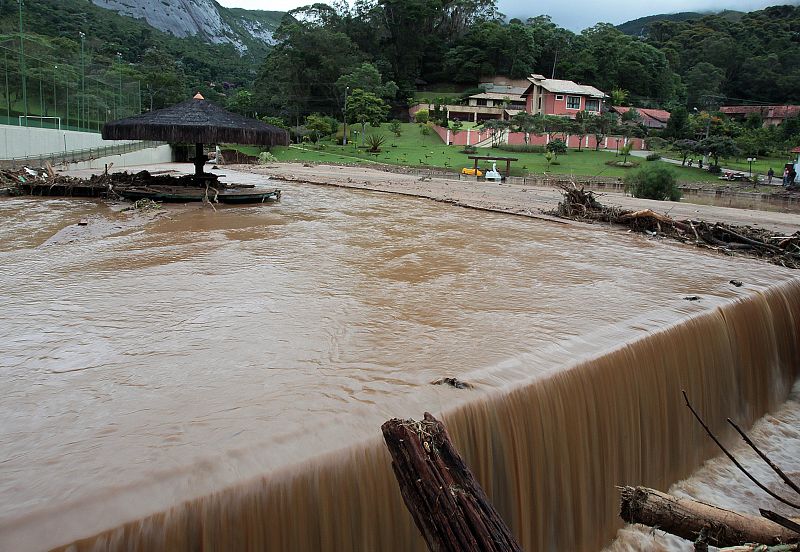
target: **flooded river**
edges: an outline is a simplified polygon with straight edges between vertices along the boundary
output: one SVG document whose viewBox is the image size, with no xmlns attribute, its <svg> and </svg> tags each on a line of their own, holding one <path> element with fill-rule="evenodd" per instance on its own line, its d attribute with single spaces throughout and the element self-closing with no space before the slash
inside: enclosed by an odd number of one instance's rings
<svg viewBox="0 0 800 552">
<path fill-rule="evenodd" d="M 72 550 L 125 549 L 423 550 L 423 544 L 403 506 L 380 441 L 380 423 L 391 417 L 443 416 L 488 493 L 529 550 L 600 550 L 617 531 L 614 485 L 643 483 L 666 488 L 714 453 L 682 408 L 679 389 L 686 388 L 709 415 L 750 423 L 785 400 L 797 374 L 800 285 L 790 271 L 750 260 L 734 259 L 628 234 L 480 212 L 418 199 L 306 185 L 285 185 L 282 203 L 234 208 L 171 208 L 146 225 L 127 225 L 127 216 L 90 201 L 1 199 L 0 209 L 0 550 L 41 550 L 77 542 Z M 430 385 L 442 376 L 455 376 L 476 386 L 470 391 Z M 53 236 L 83 219 L 106 230 Z"/>
</svg>

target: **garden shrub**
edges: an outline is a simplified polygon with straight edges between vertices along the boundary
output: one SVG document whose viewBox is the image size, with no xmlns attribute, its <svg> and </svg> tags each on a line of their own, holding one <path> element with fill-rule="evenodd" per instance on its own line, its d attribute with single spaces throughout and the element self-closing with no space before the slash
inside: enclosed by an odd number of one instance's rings
<svg viewBox="0 0 800 552">
<path fill-rule="evenodd" d="M 269 152 L 261 152 L 258 156 L 258 164 L 264 165 L 265 164 L 277 162 L 278 160 L 275 155 Z"/>
<path fill-rule="evenodd" d="M 521 153 L 538 153 L 540 154 L 545 152 L 545 147 L 540 145 L 524 144 L 520 144 L 510 145 L 505 143 L 498 146 L 498 149 L 505 151 Z"/>
<path fill-rule="evenodd" d="M 669 167 L 663 164 L 655 164 L 651 165 L 646 165 L 636 172 L 626 175 L 625 180 L 625 191 L 634 197 L 639 198 L 676 201 L 680 200 L 682 194 L 676 183 L 676 179 L 674 174 Z"/>
</svg>

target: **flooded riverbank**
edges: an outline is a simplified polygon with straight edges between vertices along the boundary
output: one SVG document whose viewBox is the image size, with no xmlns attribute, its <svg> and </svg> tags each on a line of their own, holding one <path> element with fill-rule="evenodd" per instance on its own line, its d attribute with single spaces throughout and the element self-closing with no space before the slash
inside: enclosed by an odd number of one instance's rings
<svg viewBox="0 0 800 552">
<path fill-rule="evenodd" d="M 625 474 L 644 483 L 688 475 L 711 451 L 691 425 L 678 417 L 680 398 L 671 396 L 678 382 L 693 390 L 708 409 L 751 421 L 783 401 L 796 374 L 798 284 L 792 271 L 599 229 L 482 212 L 406 197 L 287 182 L 279 205 L 177 211 L 126 231 L 42 247 L 49 235 L 86 216 L 114 217 L 92 202 L 63 203 L 59 200 L 0 200 L 0 212 L 19 222 L 0 228 L 1 362 L 5 398 L 0 405 L 3 478 L 0 482 L 0 549 L 37 550 L 77 541 L 131 522 L 139 529 L 108 533 L 101 542 L 111 550 L 128 542 L 170 549 L 246 545 L 291 550 L 354 549 L 419 550 L 421 542 L 400 501 L 379 441 L 379 424 L 391 417 L 420 417 L 425 409 L 443 416 L 498 507 L 532 550 L 557 544 L 573 550 L 597 550 L 614 536 L 616 511 L 604 512 L 613 488 Z M 429 385 L 441 376 L 455 376 L 476 386 L 471 391 Z M 683 439 L 692 450 L 672 453 L 665 447 Z M 555 524 L 549 512 L 570 513 Z"/>
</svg>

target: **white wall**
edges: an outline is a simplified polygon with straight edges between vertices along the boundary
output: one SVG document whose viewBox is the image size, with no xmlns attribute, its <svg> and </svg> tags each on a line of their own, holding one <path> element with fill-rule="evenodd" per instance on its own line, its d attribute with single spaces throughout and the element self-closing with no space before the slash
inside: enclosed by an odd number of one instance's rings
<svg viewBox="0 0 800 552">
<path fill-rule="evenodd" d="M 129 140 L 123 141 L 104 141 L 99 133 L 82 132 L 63 130 L 46 129 L 5 125 L 0 125 L 0 159 L 9 159 L 50 154 L 76 150 L 103 147 L 134 142 Z"/>
<path fill-rule="evenodd" d="M 173 158 L 172 146 L 168 145 L 164 145 L 154 148 L 149 148 L 133 152 L 109 156 L 87 161 L 69 164 L 69 169 L 96 169 L 103 170 L 106 164 L 110 165 L 113 163 L 113 169 L 143 165 L 172 162 Z"/>
</svg>

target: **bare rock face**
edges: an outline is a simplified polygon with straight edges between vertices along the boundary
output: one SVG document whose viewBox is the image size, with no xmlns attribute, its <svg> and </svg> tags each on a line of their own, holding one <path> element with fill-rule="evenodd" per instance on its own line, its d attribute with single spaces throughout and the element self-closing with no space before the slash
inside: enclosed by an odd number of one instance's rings
<svg viewBox="0 0 800 552">
<path fill-rule="evenodd" d="M 118 14 L 144 20 L 152 26 L 177 37 L 199 36 L 209 42 L 220 44 L 231 43 L 242 53 L 248 50 L 246 40 L 255 40 L 268 45 L 272 43 L 272 32 L 274 28 L 256 18 L 242 16 L 242 13 L 257 13 L 240 10 L 229 10 L 219 5 L 213 0 L 91 0 L 95 5 L 117 12 Z"/>
</svg>

